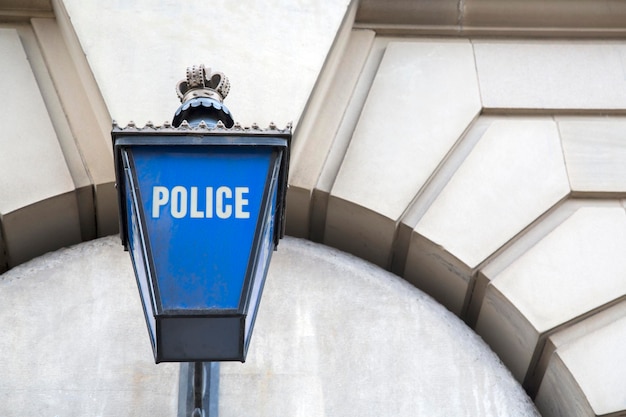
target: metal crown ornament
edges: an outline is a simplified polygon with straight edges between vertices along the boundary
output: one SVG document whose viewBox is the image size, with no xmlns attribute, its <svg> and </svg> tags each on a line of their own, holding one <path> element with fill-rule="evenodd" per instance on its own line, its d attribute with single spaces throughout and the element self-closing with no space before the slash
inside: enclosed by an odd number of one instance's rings
<svg viewBox="0 0 626 417">
<path fill-rule="evenodd" d="M 176 92 L 182 104 L 177 110 L 172 121 L 173 126 L 178 127 L 185 120 L 192 126 L 197 126 L 202 120 L 210 127 L 216 125 L 220 119 L 226 127 L 232 127 L 234 123 L 233 117 L 228 109 L 223 103 L 230 90 L 230 84 L 228 79 L 222 72 L 213 72 L 203 65 L 187 67 L 186 79 L 179 81 L 176 86 Z"/>
</svg>

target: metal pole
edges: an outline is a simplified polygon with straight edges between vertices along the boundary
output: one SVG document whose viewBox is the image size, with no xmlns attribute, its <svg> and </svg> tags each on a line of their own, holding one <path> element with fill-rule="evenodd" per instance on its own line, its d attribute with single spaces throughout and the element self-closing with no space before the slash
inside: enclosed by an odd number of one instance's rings
<svg viewBox="0 0 626 417">
<path fill-rule="evenodd" d="M 194 362 L 193 383 L 193 402 L 194 410 L 191 417 L 204 417 L 203 405 L 204 387 L 204 367 L 202 362 Z"/>
<path fill-rule="evenodd" d="M 219 362 L 193 362 L 193 363 L 181 363 L 179 390 L 179 406 L 178 417 L 217 417 L 218 413 L 218 392 L 219 370 Z"/>
<path fill-rule="evenodd" d="M 193 384 L 194 398 L 194 408 L 202 408 L 203 393 L 204 387 L 204 368 L 202 362 L 194 362 L 194 380 Z"/>
</svg>

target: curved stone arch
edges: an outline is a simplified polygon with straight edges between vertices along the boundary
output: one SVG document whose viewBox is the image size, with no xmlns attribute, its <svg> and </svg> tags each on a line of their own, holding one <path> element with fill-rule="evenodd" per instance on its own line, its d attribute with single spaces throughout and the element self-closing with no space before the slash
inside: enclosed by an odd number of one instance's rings
<svg viewBox="0 0 626 417">
<path fill-rule="evenodd" d="M 312 181 L 303 181 L 296 162 L 291 196 L 301 215 L 292 231 L 350 252 L 391 270 L 426 291 L 468 322 L 491 344 L 533 396 L 539 391 L 543 411 L 556 415 L 546 391 L 556 396 L 554 404 L 583 404 L 586 411 L 596 416 L 600 410 L 618 412 L 626 407 L 619 399 L 593 398 L 593 388 L 558 390 L 555 373 L 562 372 L 564 380 L 593 379 L 581 373 L 574 375 L 567 369 L 585 369 L 586 360 L 579 356 L 564 367 L 558 346 L 575 352 L 577 343 L 590 343 L 608 350 L 618 342 L 609 338 L 594 340 L 571 329 L 610 326 L 601 317 L 612 317 L 610 327 L 617 328 L 614 306 L 624 298 L 622 261 L 623 239 L 626 152 L 623 143 L 626 126 L 619 109 L 626 105 L 625 96 L 600 93 L 622 85 L 619 62 L 624 44 L 542 42 L 380 38 L 365 30 L 354 30 L 344 54 L 355 65 L 337 71 L 344 93 L 335 85 L 327 109 L 341 102 L 348 108 L 340 117 L 323 111 L 317 120 L 335 127 L 335 141 L 320 142 L 326 147 L 312 149 L 318 142 L 305 142 L 297 156 L 322 162 L 304 164 Z M 536 246 L 549 253 L 543 262 L 554 263 L 555 275 L 537 284 L 537 291 L 555 298 L 559 307 L 546 316 L 518 294 L 541 268 Z M 602 68 L 583 68 L 581 60 L 586 56 L 598 56 L 615 66 L 607 68 L 608 77 L 599 83 L 593 75 Z M 531 62 L 530 77 L 522 73 L 520 86 L 506 86 L 520 59 Z M 453 118 L 446 128 L 457 125 L 456 130 L 438 131 L 437 111 Z M 448 144 L 436 152 L 419 145 L 435 138 Z M 506 266 L 516 268 L 519 284 L 501 277 Z M 591 285 L 589 271 L 598 265 L 605 272 Z M 624 382 L 607 364 L 612 386 Z M 498 280 L 509 282 L 507 297 L 498 290 Z M 616 351 L 608 362 L 614 365 L 624 362 Z M 472 84 L 479 89 L 479 103 L 471 97 Z M 592 256 L 584 256 L 571 245 L 585 247 Z M 427 158 L 427 168 L 411 166 Z M 564 284 L 565 275 L 572 281 L 574 291 Z M 414 112 L 422 110 L 431 105 L 424 118 Z M 440 74 L 454 74 L 452 82 Z M 597 117 L 598 112 L 608 113 L 610 117 Z M 563 77 L 550 85 L 557 73 Z M 463 48 L 474 52 L 463 57 Z M 567 407 L 567 413 L 574 413 L 575 406 Z M 579 339 L 562 336 L 575 333 Z M 580 96 L 593 98 L 582 102 Z"/>
<path fill-rule="evenodd" d="M 9 104 L 0 116 L 4 128 L 0 140 L 0 178 L 0 272 L 5 270 L 49 251 L 61 247 L 117 232 L 117 220 L 111 150 L 109 143 L 110 119 L 94 81 L 89 70 L 81 67 L 87 65 L 71 25 L 65 20 L 56 21 L 50 2 L 36 1 L 14 10 L 12 2 L 0 5 L 0 17 L 8 18 L 8 23 L 0 23 L 0 47 L 2 54 L 11 58 L 2 61 L 2 99 Z"/>
</svg>

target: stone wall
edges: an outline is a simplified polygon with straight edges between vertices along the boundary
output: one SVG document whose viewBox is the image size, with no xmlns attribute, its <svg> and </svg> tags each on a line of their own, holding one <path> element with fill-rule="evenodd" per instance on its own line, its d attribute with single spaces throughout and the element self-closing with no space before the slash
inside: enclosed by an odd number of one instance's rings
<svg viewBox="0 0 626 417">
<path fill-rule="evenodd" d="M 111 121 L 161 124 L 171 118 L 177 104 L 173 88 L 188 66 L 201 63 L 227 73 L 233 86 L 226 103 L 243 125 L 294 122 L 294 144 L 288 203 L 288 233 L 342 249 L 390 270 L 430 294 L 465 321 L 490 344 L 547 415 L 603 415 L 626 410 L 625 397 L 598 388 L 623 386 L 624 350 L 618 348 L 626 336 L 619 312 L 624 300 L 626 149 L 624 6 L 622 2 L 566 1 L 535 1 L 349 2 L 345 0 L 298 3 L 275 0 L 262 8 L 242 3 L 215 4 L 211 10 L 195 3 L 111 2 L 67 0 L 21 2 L 0 0 L 0 51 L 9 58 L 0 62 L 5 110 L 0 116 L 5 131 L 0 137 L 0 270 L 6 270 L 48 251 L 118 231 L 110 137 Z"/>
</svg>

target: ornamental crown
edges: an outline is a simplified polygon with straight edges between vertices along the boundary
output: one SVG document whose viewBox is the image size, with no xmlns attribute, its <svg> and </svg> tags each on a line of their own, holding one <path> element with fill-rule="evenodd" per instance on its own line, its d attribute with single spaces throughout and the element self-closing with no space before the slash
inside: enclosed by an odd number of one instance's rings
<svg viewBox="0 0 626 417">
<path fill-rule="evenodd" d="M 182 103 L 193 98 L 205 97 L 215 99 L 222 103 L 229 92 L 230 88 L 230 84 L 228 79 L 222 72 L 211 72 L 211 68 L 205 68 L 204 65 L 194 66 L 187 68 L 186 75 L 186 79 L 179 81 L 176 86 L 177 94 Z"/>
</svg>

